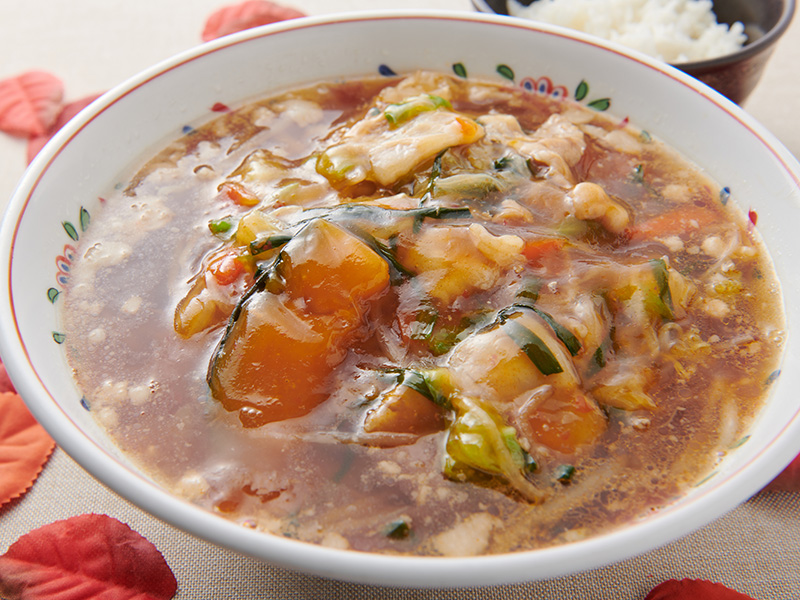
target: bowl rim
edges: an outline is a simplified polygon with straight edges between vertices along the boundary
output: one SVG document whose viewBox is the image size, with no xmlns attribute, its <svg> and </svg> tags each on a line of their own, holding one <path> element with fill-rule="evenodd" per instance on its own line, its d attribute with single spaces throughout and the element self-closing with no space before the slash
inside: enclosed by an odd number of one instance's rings
<svg viewBox="0 0 800 600">
<path fill-rule="evenodd" d="M 335 549 L 250 530 L 172 495 L 116 459 L 83 431 L 61 430 L 62 418 L 37 400 L 43 392 L 55 403 L 28 362 L 28 357 L 18 329 L 12 318 L 10 303 L 5 303 L 0 313 L 0 350 L 15 385 L 26 403 L 32 398 L 31 411 L 69 455 L 93 476 L 147 512 L 192 535 L 279 566 L 336 579 L 364 583 L 423 588 L 477 586 L 545 579 L 594 569 L 631 556 L 629 547 L 645 548 L 637 554 L 660 546 L 709 522 L 709 506 L 717 516 L 743 502 L 741 494 L 724 493 L 732 486 L 728 476 L 714 489 L 696 498 L 694 504 L 707 510 L 694 510 L 688 516 L 681 505 L 659 511 L 657 519 L 647 519 L 635 527 L 626 527 L 581 541 L 526 552 L 470 557 L 428 557 L 387 555 Z M 11 295 L 10 264 L 17 224 L 41 177 L 71 139 L 103 111 L 131 91 L 183 63 L 199 59 L 227 47 L 291 30 L 386 19 L 429 19 L 439 21 L 467 21 L 509 26 L 508 17 L 464 12 L 397 10 L 389 11 L 363 11 L 297 19 L 238 33 L 186 50 L 131 77 L 97 99 L 55 135 L 29 167 L 12 196 L 0 227 L 0 274 L 3 280 L 3 294 Z M 785 161 L 791 161 L 796 175 L 800 178 L 800 166 L 782 144 L 737 106 L 687 75 L 660 62 L 594 38 L 560 28 L 517 20 L 512 26 L 523 29 L 554 34 L 606 49 L 651 67 L 708 98 L 741 121 Z M 775 470 L 791 461 L 796 452 L 785 434 L 760 452 L 775 455 Z M 778 471 L 757 473 L 752 479 L 764 486 Z M 800 413 L 783 427 L 800 430 Z M 532 556 L 538 557 L 535 574 L 529 573 Z M 609 552 L 607 539 L 616 541 L 613 552 Z M 409 581 L 408 574 L 414 572 L 414 581 Z M 577 555 L 579 567 L 574 566 Z"/>
<path fill-rule="evenodd" d="M 752 57 L 762 52 L 777 42 L 789 26 L 796 9 L 796 0 L 783 0 L 783 8 L 778 20 L 773 27 L 753 42 L 732 53 L 708 59 L 675 63 L 666 63 L 683 70 L 687 70 L 697 74 L 715 70 L 725 65 Z M 479 12 L 497 15 L 503 18 L 509 18 L 516 19 L 520 18 L 506 14 L 496 13 L 485 0 L 471 0 L 473 7 Z"/>
</svg>

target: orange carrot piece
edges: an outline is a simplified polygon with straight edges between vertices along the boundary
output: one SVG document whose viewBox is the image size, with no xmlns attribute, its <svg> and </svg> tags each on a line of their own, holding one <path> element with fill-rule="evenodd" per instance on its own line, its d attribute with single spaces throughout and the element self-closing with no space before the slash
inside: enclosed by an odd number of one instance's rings
<svg viewBox="0 0 800 600">
<path fill-rule="evenodd" d="M 676 235 L 693 230 L 701 230 L 714 222 L 719 218 L 718 214 L 707 207 L 691 204 L 687 206 L 679 206 L 671 211 L 656 216 L 634 226 L 630 231 L 632 240 L 637 241 L 672 235 Z"/>
</svg>

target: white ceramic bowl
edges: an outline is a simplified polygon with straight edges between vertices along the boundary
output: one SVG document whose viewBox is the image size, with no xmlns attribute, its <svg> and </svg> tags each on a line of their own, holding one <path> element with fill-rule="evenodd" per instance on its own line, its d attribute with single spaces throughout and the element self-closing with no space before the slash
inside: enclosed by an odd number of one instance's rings
<svg viewBox="0 0 800 600">
<path fill-rule="evenodd" d="M 789 335 L 782 372 L 748 442 L 731 454 L 712 477 L 667 509 L 613 533 L 566 545 L 516 554 L 469 558 L 420 558 L 377 555 L 325 548 L 252 531 L 180 500 L 156 485 L 121 456 L 83 408 L 58 340 L 58 294 L 70 268 L 72 235 L 81 236 L 81 209 L 96 210 L 99 196 L 116 176 L 166 140 L 178 136 L 183 125 L 211 118 L 214 103 L 236 105 L 274 90 L 322 79 L 370 75 L 389 69 L 401 73 L 421 68 L 450 72 L 459 64 L 471 76 L 509 80 L 542 93 L 580 94 L 578 100 L 630 120 L 675 147 L 726 186 L 743 209 L 758 211 L 758 228 L 772 254 L 783 289 L 790 331 L 800 320 L 800 278 L 795 276 L 800 259 L 800 165 L 768 132 L 734 104 L 680 72 L 649 59 L 566 30 L 474 13 L 411 13 L 398 12 L 297 20 L 231 36 L 195 49 L 155 67 L 107 93 L 62 130 L 33 162 L 12 198 L 2 224 L 0 254 L 3 284 L 0 305 L 0 351 L 15 385 L 36 416 L 64 450 L 106 485 L 152 514 L 199 537 L 285 567 L 338 579 L 389 585 L 432 587 L 485 585 L 555 577 L 608 564 L 659 546 L 711 521 L 757 492 L 800 451 L 800 372 L 796 336 Z"/>
</svg>

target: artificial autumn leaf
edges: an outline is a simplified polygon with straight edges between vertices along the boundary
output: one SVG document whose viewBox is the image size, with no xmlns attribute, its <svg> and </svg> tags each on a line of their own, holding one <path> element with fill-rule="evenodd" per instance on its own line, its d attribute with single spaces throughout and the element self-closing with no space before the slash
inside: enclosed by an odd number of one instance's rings
<svg viewBox="0 0 800 600">
<path fill-rule="evenodd" d="M 106 515 L 86 514 L 53 523 L 32 531 L 18 539 L 0 559 L 0 596 L 7 600 L 87 600 L 99 598 L 106 600 L 170 600 L 177 591 L 177 582 L 163 556 L 153 544 L 125 524 Z"/>
<path fill-rule="evenodd" d="M 0 131 L 20 137 L 30 137 L 46 134 L 52 127 L 62 109 L 63 84 L 60 79 L 49 73 L 41 71 L 31 71 L 0 81 Z"/>
<path fill-rule="evenodd" d="M 212 13 L 207 20 L 202 35 L 203 41 L 208 41 L 243 30 L 280 21 L 307 16 L 300 11 L 265 0 L 247 0 L 238 4 L 226 6 Z"/>
<path fill-rule="evenodd" d="M 95 94 L 69 103 L 64 106 L 50 130 L 44 134 L 31 137 L 28 142 L 27 153 L 27 162 L 30 163 L 49 140 L 68 122 L 84 108 L 97 98 L 100 94 Z"/>
<path fill-rule="evenodd" d="M 4 364 L 0 361 L 0 393 L 9 392 L 16 392 L 15 388 L 9 377 L 6 369 Z"/>
<path fill-rule="evenodd" d="M 694 580 L 690 579 L 676 580 L 672 579 L 664 582 L 652 589 L 645 599 L 646 600 L 754 600 L 751 597 L 731 589 L 721 584 L 703 580 Z"/>
<path fill-rule="evenodd" d="M 800 490 L 800 456 L 798 456 L 771 482 L 765 487 L 765 491 L 796 491 Z"/>
<path fill-rule="evenodd" d="M 21 398 L 14 392 L 0 393 L 0 505 L 20 496 L 31 487 L 54 448 L 54 441 L 34 418 L 28 410 Z"/>
</svg>

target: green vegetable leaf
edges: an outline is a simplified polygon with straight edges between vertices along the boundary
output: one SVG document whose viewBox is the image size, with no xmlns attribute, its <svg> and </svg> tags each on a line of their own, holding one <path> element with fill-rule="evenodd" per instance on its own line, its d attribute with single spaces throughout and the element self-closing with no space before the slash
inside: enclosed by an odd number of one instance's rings
<svg viewBox="0 0 800 600">
<path fill-rule="evenodd" d="M 429 177 L 425 192 L 421 200 L 423 204 L 433 197 L 434 187 L 436 181 L 441 175 L 441 165 L 444 154 L 450 149 L 446 148 L 437 154 L 433 162 L 431 173 Z"/>
<path fill-rule="evenodd" d="M 537 469 L 535 461 L 521 448 L 515 429 L 504 422 L 503 418 L 490 407 L 468 398 L 456 397 L 453 401 L 457 415 L 450 428 L 446 446 L 445 475 L 457 481 L 469 480 L 478 483 L 491 483 L 492 478 L 500 478 L 501 481 L 511 485 L 514 490 L 530 501 L 540 501 L 544 495 L 526 476 Z"/>
<path fill-rule="evenodd" d="M 409 537 L 411 533 L 411 528 L 409 523 L 403 519 L 399 519 L 392 522 L 386 527 L 385 534 L 388 537 L 392 539 L 399 540 L 405 539 Z"/>
<path fill-rule="evenodd" d="M 567 348 L 572 356 L 576 356 L 580 351 L 582 347 L 580 342 L 573 333 L 559 323 L 549 314 L 533 306 L 532 310 L 544 320 L 550 327 L 561 341 Z"/>
<path fill-rule="evenodd" d="M 432 305 L 423 305 L 423 307 L 419 310 L 415 316 L 415 320 L 411 324 L 411 339 L 420 340 L 428 340 L 432 335 L 439 316 L 438 312 Z"/>
<path fill-rule="evenodd" d="M 657 288 L 657 296 L 649 296 L 646 300 L 646 304 L 652 311 L 666 319 L 670 320 L 674 319 L 674 309 L 669 286 L 669 277 L 666 264 L 663 259 L 651 259 L 649 262 L 654 276 Z"/>
<path fill-rule="evenodd" d="M 534 303 L 538 300 L 540 291 L 543 285 L 543 283 L 541 279 L 537 277 L 529 277 L 522 281 L 520 288 L 516 293 L 516 297 L 529 300 Z"/>
<path fill-rule="evenodd" d="M 283 246 L 291 240 L 293 236 L 285 234 L 278 234 L 262 238 L 257 239 L 250 243 L 249 250 L 252 255 L 257 255 L 266 251 Z"/>
<path fill-rule="evenodd" d="M 399 382 L 409 388 L 415 391 L 437 405 L 447 410 L 451 410 L 452 407 L 449 401 L 440 391 L 440 387 L 436 381 L 437 372 L 433 371 L 418 371 L 409 369 L 401 372 Z"/>
<path fill-rule="evenodd" d="M 528 357 L 535 366 L 539 369 L 542 374 L 547 375 L 555 374 L 563 372 L 563 369 L 556 358 L 541 338 L 519 323 L 514 319 L 507 319 L 502 324 L 503 329 Z"/>
<path fill-rule="evenodd" d="M 562 483 L 569 483 L 572 479 L 575 473 L 575 466 L 565 464 L 558 467 L 555 472 L 556 479 Z"/>
<path fill-rule="evenodd" d="M 473 198 L 483 198 L 491 193 L 499 190 L 502 184 L 498 179 L 487 173 L 461 173 L 443 178 L 438 178 L 434 185 L 434 191 L 439 192 Z"/>
<path fill-rule="evenodd" d="M 408 100 L 403 102 L 389 105 L 384 111 L 384 116 L 391 125 L 396 127 L 424 112 L 432 111 L 441 108 L 452 110 L 451 104 L 445 99 L 439 96 L 431 94 L 426 94 Z"/>
<path fill-rule="evenodd" d="M 232 225 L 231 217 L 226 217 L 221 219 L 208 221 L 208 227 L 212 234 L 217 235 L 227 232 L 231 229 Z"/>
</svg>

